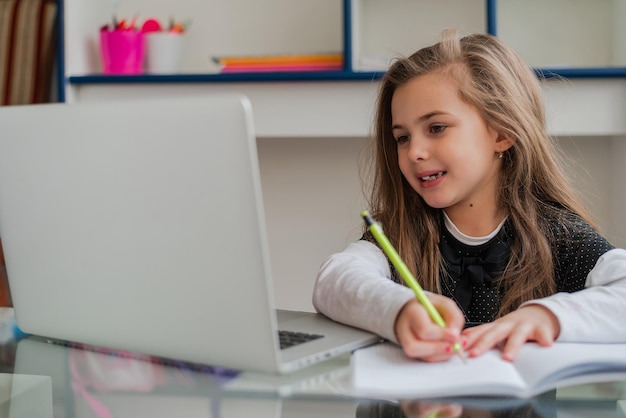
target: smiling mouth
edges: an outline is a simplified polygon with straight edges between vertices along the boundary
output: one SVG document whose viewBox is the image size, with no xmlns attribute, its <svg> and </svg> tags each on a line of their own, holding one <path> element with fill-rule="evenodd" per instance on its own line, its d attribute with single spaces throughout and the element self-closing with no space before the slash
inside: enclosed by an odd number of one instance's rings
<svg viewBox="0 0 626 418">
<path fill-rule="evenodd" d="M 446 173 L 445 171 L 442 171 L 435 174 L 428 176 L 420 177 L 420 180 L 424 182 L 427 182 L 435 180 L 440 177 Z"/>
</svg>

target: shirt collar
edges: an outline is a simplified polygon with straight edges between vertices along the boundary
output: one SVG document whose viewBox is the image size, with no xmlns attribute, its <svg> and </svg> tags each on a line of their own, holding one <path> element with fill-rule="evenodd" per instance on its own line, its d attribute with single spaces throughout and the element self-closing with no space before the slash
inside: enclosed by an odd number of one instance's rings
<svg viewBox="0 0 626 418">
<path fill-rule="evenodd" d="M 444 216 L 444 224 L 446 228 L 454 238 L 463 243 L 467 245 L 474 246 L 481 245 L 487 242 L 497 235 L 502 228 L 507 218 L 505 217 L 503 221 L 489 234 L 485 236 L 479 237 L 475 237 L 464 234 L 457 228 L 444 211 L 442 211 Z"/>
</svg>

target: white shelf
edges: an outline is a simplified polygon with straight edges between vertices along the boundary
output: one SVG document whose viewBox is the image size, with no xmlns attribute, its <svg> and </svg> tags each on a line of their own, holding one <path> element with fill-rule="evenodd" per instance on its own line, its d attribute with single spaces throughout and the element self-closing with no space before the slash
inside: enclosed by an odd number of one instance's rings
<svg viewBox="0 0 626 418">
<path fill-rule="evenodd" d="M 357 81 L 335 82 L 317 82 L 243 83 L 217 83 L 185 84 L 176 83 L 136 84 L 82 84 L 74 87 L 71 102 L 77 102 L 182 96 L 193 96 L 224 92 L 238 92 L 248 96 L 253 105 L 257 136 L 273 138 L 349 138 L 368 137 L 371 131 L 373 114 L 378 86 L 378 82 Z M 544 82 L 547 112 L 548 128 L 551 135 L 560 136 L 598 136 L 609 137 L 626 135 L 626 79 L 581 79 L 577 80 L 553 80 Z"/>
<path fill-rule="evenodd" d="M 225 92 L 238 92 L 246 95 L 252 103 L 257 137 L 284 138 L 332 138 L 363 137 L 368 136 L 378 84 L 373 82 L 327 82 L 247 83 L 213 83 L 191 84 L 168 83 L 146 84 L 87 84 L 73 89 L 75 94 L 71 101 L 81 103 L 85 102 L 180 96 L 190 97 Z"/>
</svg>

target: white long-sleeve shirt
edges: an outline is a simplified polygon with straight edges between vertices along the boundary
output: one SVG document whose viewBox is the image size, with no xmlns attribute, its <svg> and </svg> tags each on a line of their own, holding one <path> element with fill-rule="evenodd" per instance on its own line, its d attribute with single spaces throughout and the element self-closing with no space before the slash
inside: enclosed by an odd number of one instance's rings
<svg viewBox="0 0 626 418">
<path fill-rule="evenodd" d="M 321 265 L 314 288 L 313 303 L 316 310 L 336 321 L 371 331 L 389 340 L 397 342 L 394 326 L 397 315 L 406 302 L 415 297 L 412 290 L 390 280 L 391 274 L 387 258 L 377 246 L 367 241 L 362 240 L 350 244 L 341 252 L 332 255 Z M 626 342 L 626 249 L 612 249 L 601 256 L 586 278 L 585 289 L 572 293 L 558 293 L 545 298 L 529 301 L 524 304 L 540 304 L 553 312 L 559 321 L 561 330 L 557 341 L 596 342 Z"/>
</svg>

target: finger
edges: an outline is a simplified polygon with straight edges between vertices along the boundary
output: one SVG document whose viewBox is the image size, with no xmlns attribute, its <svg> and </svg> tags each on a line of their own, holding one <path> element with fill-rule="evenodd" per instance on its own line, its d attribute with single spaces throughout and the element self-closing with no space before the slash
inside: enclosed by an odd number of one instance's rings
<svg viewBox="0 0 626 418">
<path fill-rule="evenodd" d="M 438 412 L 441 408 L 442 405 L 438 403 L 423 402 L 419 402 L 413 410 L 416 414 L 415 417 L 427 417 L 438 416 Z"/>
<path fill-rule="evenodd" d="M 476 357 L 481 355 L 487 351 L 493 348 L 498 344 L 506 339 L 510 333 L 511 325 L 507 323 L 497 324 L 494 323 L 491 327 L 487 328 L 485 332 L 480 335 L 472 344 L 468 351 L 470 357 Z"/>
<path fill-rule="evenodd" d="M 435 362 L 446 361 L 456 353 L 452 349 L 452 343 L 445 341 L 428 341 L 420 339 L 414 335 L 412 331 L 407 330 L 405 334 L 402 330 L 398 335 L 400 344 L 405 354 L 409 357 L 431 362 Z"/>
<path fill-rule="evenodd" d="M 409 403 L 400 403 L 401 407 L 407 418 L 426 418 L 430 417 L 445 418 L 450 418 L 459 417 L 462 412 L 462 406 L 456 404 L 432 403 L 428 402 L 413 402 Z"/>
<path fill-rule="evenodd" d="M 522 345 L 529 339 L 530 333 L 530 329 L 524 326 L 519 326 L 511 333 L 507 339 L 502 352 L 502 359 L 513 362 L 517 355 Z"/>
<path fill-rule="evenodd" d="M 427 311 L 421 304 L 416 304 L 410 307 L 410 311 L 407 312 L 411 325 L 412 332 L 420 339 L 432 341 L 441 340 L 450 340 L 449 331 L 434 323 Z"/>
<path fill-rule="evenodd" d="M 463 407 L 458 404 L 447 404 L 442 406 L 440 410 L 437 413 L 436 418 L 456 418 L 460 417 L 463 412 Z"/>
<path fill-rule="evenodd" d="M 463 330 L 462 334 L 462 338 L 466 339 L 466 345 L 468 349 L 472 347 L 485 333 L 489 331 L 489 329 L 493 327 L 493 323 L 488 323 L 482 325 Z"/>
<path fill-rule="evenodd" d="M 461 332 L 465 323 L 465 318 L 455 301 L 446 297 L 438 297 L 434 304 L 446 324 L 447 329 L 451 331 L 452 334 L 458 336 Z"/>
<path fill-rule="evenodd" d="M 423 357 L 421 360 L 428 363 L 444 363 L 448 361 L 450 361 L 451 358 L 455 357 L 455 353 L 446 351 L 446 352 L 440 354 L 436 354 L 432 356 Z"/>
<path fill-rule="evenodd" d="M 554 341 L 554 337 L 552 332 L 549 328 L 545 327 L 541 327 L 536 330 L 536 334 L 535 339 L 541 346 L 551 346 Z"/>
<path fill-rule="evenodd" d="M 450 348 L 451 347 L 450 343 L 444 342 L 432 342 L 419 340 L 415 340 L 410 343 L 402 344 L 403 350 L 408 357 L 420 359 L 429 362 L 433 362 L 446 361 L 455 354 Z"/>
</svg>

